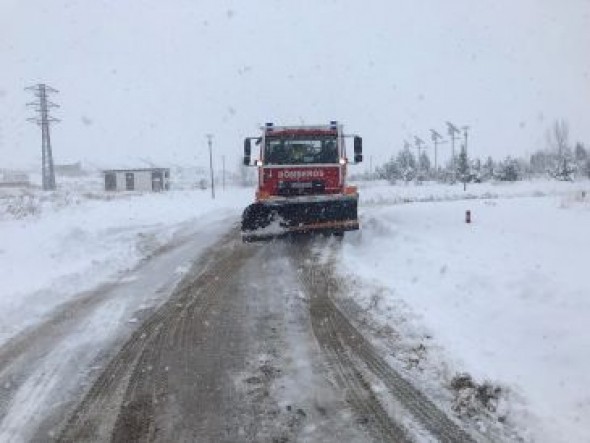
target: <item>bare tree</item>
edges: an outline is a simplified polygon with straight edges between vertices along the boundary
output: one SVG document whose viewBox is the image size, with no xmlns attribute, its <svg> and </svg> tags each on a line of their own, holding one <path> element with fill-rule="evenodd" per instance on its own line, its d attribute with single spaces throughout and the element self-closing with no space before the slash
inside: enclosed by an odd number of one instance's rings
<svg viewBox="0 0 590 443">
<path fill-rule="evenodd" d="M 556 120 L 547 135 L 547 142 L 550 148 L 554 152 L 555 158 L 554 164 L 550 174 L 558 180 L 569 181 L 573 180 L 574 170 L 571 149 L 569 145 L 569 126 L 565 120 Z"/>
<path fill-rule="evenodd" d="M 559 158 L 563 157 L 569 149 L 569 126 L 565 120 L 556 120 L 553 125 L 552 130 L 553 145 L 556 150 Z"/>
</svg>

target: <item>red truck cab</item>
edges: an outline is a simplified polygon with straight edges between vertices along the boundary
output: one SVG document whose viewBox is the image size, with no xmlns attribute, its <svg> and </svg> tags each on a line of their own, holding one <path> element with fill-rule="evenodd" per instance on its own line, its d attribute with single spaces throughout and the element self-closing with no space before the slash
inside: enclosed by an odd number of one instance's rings
<svg viewBox="0 0 590 443">
<path fill-rule="evenodd" d="M 362 139 L 357 136 L 347 136 L 343 134 L 341 125 L 332 121 L 328 126 L 278 126 L 268 123 L 262 128 L 262 137 L 246 137 L 244 147 L 244 165 L 251 165 L 252 161 L 251 155 L 253 139 L 259 147 L 258 157 L 254 163 L 258 168 L 258 187 L 256 193 L 256 203 L 259 205 L 246 209 L 243 220 L 243 230 L 251 231 L 266 226 L 267 218 L 280 218 L 282 227 L 289 231 L 302 230 L 308 231 L 329 228 L 335 230 L 345 230 L 358 229 L 356 210 L 358 195 L 355 187 L 347 186 L 346 179 L 349 161 L 346 154 L 345 139 L 354 137 L 354 157 L 355 163 L 362 161 Z"/>
</svg>

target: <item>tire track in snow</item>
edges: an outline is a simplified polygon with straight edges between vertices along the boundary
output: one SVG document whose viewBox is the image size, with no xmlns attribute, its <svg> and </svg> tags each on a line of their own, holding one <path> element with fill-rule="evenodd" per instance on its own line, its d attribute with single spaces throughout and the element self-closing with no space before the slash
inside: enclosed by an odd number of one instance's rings
<svg viewBox="0 0 590 443">
<path fill-rule="evenodd" d="M 399 424 L 394 422 L 387 414 L 376 398 L 369 385 L 363 382 L 362 375 L 364 368 L 353 360 L 349 353 L 354 354 L 387 388 L 397 402 L 426 430 L 440 442 L 474 442 L 473 438 L 441 410 L 420 391 L 389 366 L 367 339 L 356 329 L 334 303 L 330 295 L 341 290 L 340 285 L 333 271 L 334 259 L 330 260 L 325 264 L 312 255 L 311 243 L 307 243 L 295 252 L 296 259 L 302 267 L 302 277 L 311 298 L 311 314 L 316 337 L 327 354 L 343 387 L 349 390 L 350 403 L 366 421 L 368 411 L 373 411 L 378 438 L 396 441 L 408 441 L 407 431 Z"/>
<path fill-rule="evenodd" d="M 88 391 L 87 383 L 97 377 L 97 372 L 123 345 L 135 328 L 132 323 L 144 317 L 171 294 L 182 276 L 177 271 L 179 264 L 188 263 L 209 244 L 213 244 L 217 235 L 208 234 L 212 240 L 205 239 L 191 227 L 177 230 L 170 242 L 156 250 L 147 258 L 116 281 L 107 282 L 92 290 L 75 295 L 46 315 L 40 322 L 29 327 L 11 338 L 0 346 L 0 440 L 30 441 L 43 441 L 53 436 L 79 400 Z M 219 233 L 220 237 L 225 225 L 220 223 Z"/>
<path fill-rule="evenodd" d="M 197 276 L 181 286 L 175 295 L 159 309 L 137 330 L 105 369 L 65 425 L 58 441 L 71 442 L 85 440 L 141 441 L 154 439 L 158 430 L 155 409 L 161 406 L 161 394 L 167 391 L 166 383 L 168 370 L 167 362 L 161 358 L 170 345 L 178 345 L 173 338 L 178 333 L 196 334 L 184 321 L 189 313 L 193 318 L 209 310 L 215 301 L 218 288 L 225 284 L 225 277 L 234 273 L 253 250 L 235 247 L 235 233 L 233 229 L 216 247 L 221 250 L 216 254 L 205 258 L 195 267 L 204 269 Z M 197 328 L 202 327 L 201 322 L 197 320 L 189 323 Z"/>
</svg>

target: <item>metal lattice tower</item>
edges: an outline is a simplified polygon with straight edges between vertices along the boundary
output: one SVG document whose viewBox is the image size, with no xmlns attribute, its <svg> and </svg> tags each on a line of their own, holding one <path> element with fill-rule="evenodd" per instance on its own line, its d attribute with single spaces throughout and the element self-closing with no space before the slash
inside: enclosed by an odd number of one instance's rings
<svg viewBox="0 0 590 443">
<path fill-rule="evenodd" d="M 27 106 L 34 106 L 37 116 L 26 120 L 35 123 L 41 127 L 42 135 L 42 185 L 44 190 L 55 190 L 56 186 L 50 134 L 50 127 L 51 123 L 58 123 L 60 120 L 49 115 L 49 109 L 60 106 L 48 100 L 48 94 L 59 92 L 46 84 L 38 84 L 24 89 L 33 91 L 34 96 L 38 99 L 27 104 Z"/>
</svg>

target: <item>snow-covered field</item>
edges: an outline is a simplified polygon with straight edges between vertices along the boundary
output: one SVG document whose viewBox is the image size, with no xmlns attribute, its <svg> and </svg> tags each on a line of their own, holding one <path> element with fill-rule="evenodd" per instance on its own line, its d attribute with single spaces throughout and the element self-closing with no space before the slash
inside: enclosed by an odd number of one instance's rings
<svg viewBox="0 0 590 443">
<path fill-rule="evenodd" d="M 170 242 L 175 234 L 188 227 L 196 233 L 200 225 L 204 231 L 211 231 L 211 243 L 238 220 L 241 209 L 252 197 L 252 189 L 230 188 L 225 192 L 218 192 L 216 200 L 212 200 L 209 192 L 201 190 L 181 190 L 158 194 L 106 194 L 97 190 L 93 182 L 73 180 L 61 187 L 56 193 L 45 193 L 41 191 L 9 192 L 4 189 L 0 197 L 0 331 L 0 345 L 19 331 L 38 321 L 55 307 L 82 291 L 89 290 L 106 281 L 112 280 L 136 266 L 139 262 Z"/>
<path fill-rule="evenodd" d="M 362 207 L 369 207 L 405 203 L 477 199 L 481 198 L 490 199 L 499 199 L 529 197 L 556 196 L 569 196 L 578 191 L 590 191 L 590 182 L 586 180 L 575 182 L 550 181 L 539 179 L 530 181 L 508 182 L 488 182 L 477 184 L 468 184 L 465 192 L 462 184 L 448 185 L 442 185 L 426 182 L 421 185 L 398 183 L 392 186 L 385 181 L 365 182 L 356 183 L 360 191 Z"/>
<path fill-rule="evenodd" d="M 427 330 L 432 339 L 432 348 L 440 349 L 455 371 L 471 373 L 477 380 L 488 380 L 508 389 L 512 409 L 510 418 L 525 436 L 535 441 L 557 442 L 590 441 L 590 337 L 587 324 L 590 317 L 590 280 L 587 273 L 590 260 L 590 181 L 576 183 L 532 182 L 471 185 L 465 193 L 461 186 L 360 184 L 364 204 L 361 210 L 362 232 L 348 236 L 343 245 L 342 261 L 347 275 L 355 275 L 370 287 L 385 287 L 377 300 L 370 290 L 360 292 L 358 301 L 384 323 L 400 317 L 399 310 L 414 329 Z M 472 224 L 464 223 L 466 209 L 472 212 Z M 390 323 L 394 329 L 408 327 Z"/>
</svg>

